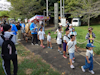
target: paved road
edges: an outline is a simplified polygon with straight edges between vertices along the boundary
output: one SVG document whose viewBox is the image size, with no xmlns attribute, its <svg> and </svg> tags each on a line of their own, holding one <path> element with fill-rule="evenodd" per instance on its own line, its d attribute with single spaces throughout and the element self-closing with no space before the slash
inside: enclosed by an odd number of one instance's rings
<svg viewBox="0 0 100 75">
<path fill-rule="evenodd" d="M 26 43 L 25 41 L 21 41 L 22 44 L 26 47 L 32 52 L 33 52 L 37 55 L 40 55 L 46 62 L 50 64 L 60 72 L 63 73 L 61 72 L 65 72 L 65 75 L 91 75 L 88 71 L 87 69 L 86 73 L 83 73 L 81 70 L 80 66 L 84 65 L 85 63 L 85 57 L 84 57 L 81 55 L 77 53 L 75 53 L 75 59 L 76 57 L 74 65 L 76 68 L 74 70 L 70 68 L 69 64 L 69 60 L 68 59 L 64 59 L 62 55 L 59 54 L 57 50 L 57 46 L 54 40 L 53 43 L 53 49 L 52 50 L 47 48 L 48 47 L 44 48 L 44 49 L 39 46 L 33 46 L 32 47 L 31 42 Z M 94 62 L 94 70 L 96 74 L 94 75 L 100 75 L 100 65 L 98 65 L 98 64 Z M 83 50 L 82 52 L 78 50 L 80 53 L 85 53 Z M 96 59 L 99 59 L 100 62 L 100 58 L 98 56 Z M 46 41 L 44 41 L 45 45 L 46 47 Z"/>
</svg>

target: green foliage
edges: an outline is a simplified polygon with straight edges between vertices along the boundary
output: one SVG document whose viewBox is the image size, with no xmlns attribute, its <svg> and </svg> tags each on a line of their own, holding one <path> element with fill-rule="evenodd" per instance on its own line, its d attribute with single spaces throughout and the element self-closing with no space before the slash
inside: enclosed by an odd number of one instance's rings
<svg viewBox="0 0 100 75">
<path fill-rule="evenodd" d="M 100 1 L 98 0 L 66 0 L 65 3 L 65 11 L 71 13 L 71 18 L 76 17 L 81 17 L 82 16 L 84 21 L 85 21 L 86 23 L 87 21 L 89 26 L 90 18 L 94 18 L 98 17 L 99 14 L 100 16 Z"/>
<path fill-rule="evenodd" d="M 9 12 L 11 12 L 10 16 L 13 17 L 27 18 L 29 18 L 35 15 L 36 14 L 43 14 L 43 10 L 46 8 L 43 6 L 41 6 L 41 2 L 40 4 L 41 0 L 36 1 L 38 0 L 29 0 L 31 1 L 27 0 L 10 0 L 13 8 L 9 9 L 12 10 Z"/>
<path fill-rule="evenodd" d="M 0 17 L 4 17 L 5 16 L 9 17 L 9 11 L 0 11 Z"/>
</svg>

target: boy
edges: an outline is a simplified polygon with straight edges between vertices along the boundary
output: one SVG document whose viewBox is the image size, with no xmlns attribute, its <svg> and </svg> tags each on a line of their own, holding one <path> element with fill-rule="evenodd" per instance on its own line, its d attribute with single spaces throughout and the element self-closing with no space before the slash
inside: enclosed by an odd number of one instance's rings
<svg viewBox="0 0 100 75">
<path fill-rule="evenodd" d="M 45 33 L 46 32 L 42 31 L 42 27 L 41 27 L 39 32 L 38 33 L 38 39 L 40 40 L 41 44 L 40 46 L 44 48 L 46 46 L 43 45 L 44 35 L 45 37 Z"/>
<path fill-rule="evenodd" d="M 62 40 L 62 38 L 61 27 L 58 27 L 58 31 L 59 29 L 57 36 L 57 40 L 58 48 L 58 52 L 61 54 L 63 54 L 61 50 Z"/>
<path fill-rule="evenodd" d="M 77 31 L 76 33 L 75 28 L 72 28 L 72 32 L 70 32 L 70 35 L 74 35 L 76 38 L 77 34 Z"/>
<path fill-rule="evenodd" d="M 88 27 L 88 32 L 86 36 L 86 39 L 89 41 L 87 42 L 93 44 L 94 42 L 94 38 L 96 38 L 95 34 L 92 32 L 93 28 L 91 26 L 89 29 Z"/>
<path fill-rule="evenodd" d="M 10 61 L 12 60 L 14 67 L 14 72 L 13 70 L 14 74 L 15 75 L 17 75 L 18 66 L 17 61 L 17 52 L 14 44 L 16 43 L 15 36 L 12 32 L 11 34 L 11 26 L 7 24 L 6 23 L 3 27 L 4 32 L 2 34 L 0 37 L 0 46 L 2 46 L 2 50 L 1 54 L 3 61 L 3 68 L 6 75 L 11 75 L 10 68 Z"/>
<path fill-rule="evenodd" d="M 66 49 L 67 51 L 68 49 L 69 54 L 70 64 L 70 68 L 73 68 L 71 69 L 75 68 L 72 63 L 74 63 L 73 57 L 74 59 L 75 55 L 74 57 L 75 48 L 77 52 L 77 48 L 75 40 L 75 36 L 73 35 L 69 36 L 71 37 L 71 39 L 68 43 Z"/>
<path fill-rule="evenodd" d="M 63 38 L 63 57 L 66 58 L 67 58 L 66 55 L 66 48 L 67 44 L 70 40 L 70 39 L 69 35 L 68 37 L 69 31 L 68 27 L 65 31 L 66 33 Z"/>
<path fill-rule="evenodd" d="M 51 35 L 50 31 L 49 33 L 48 31 L 47 40 L 47 47 L 50 48 L 51 47 L 52 50 L 51 38 L 50 34 Z M 50 47 L 49 46 L 50 43 Z"/>
<path fill-rule="evenodd" d="M 87 50 L 86 54 L 85 65 L 83 66 L 81 66 L 82 71 L 85 72 L 86 69 L 89 69 L 89 71 L 91 74 L 95 74 L 93 70 L 93 52 L 92 48 L 96 46 L 93 46 L 90 42 L 89 44 L 87 44 L 86 48 Z"/>
</svg>

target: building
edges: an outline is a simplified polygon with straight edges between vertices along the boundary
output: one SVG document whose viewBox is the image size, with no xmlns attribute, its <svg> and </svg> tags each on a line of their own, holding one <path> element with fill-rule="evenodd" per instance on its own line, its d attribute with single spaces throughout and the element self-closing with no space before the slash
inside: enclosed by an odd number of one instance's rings
<svg viewBox="0 0 100 75">
<path fill-rule="evenodd" d="M 0 0 L 0 11 L 9 11 L 10 6 L 11 8 L 11 3 L 6 0 Z"/>
</svg>

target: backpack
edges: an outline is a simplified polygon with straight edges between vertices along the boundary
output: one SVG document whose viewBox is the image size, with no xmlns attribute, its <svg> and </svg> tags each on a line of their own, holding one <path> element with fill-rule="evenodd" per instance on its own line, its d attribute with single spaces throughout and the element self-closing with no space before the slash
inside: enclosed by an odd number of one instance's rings
<svg viewBox="0 0 100 75">
<path fill-rule="evenodd" d="M 69 38 L 67 35 L 63 35 L 65 36 L 70 40 L 70 36 Z M 62 42 L 63 43 L 64 43 L 63 39 Z"/>
<path fill-rule="evenodd" d="M 6 39 L 2 34 L 1 37 L 4 41 L 2 45 L 2 50 L 1 54 L 3 59 L 8 60 L 10 60 L 16 58 L 17 54 L 16 48 L 15 45 L 11 40 L 13 36 L 12 34 L 9 39 Z"/>
</svg>

